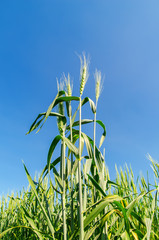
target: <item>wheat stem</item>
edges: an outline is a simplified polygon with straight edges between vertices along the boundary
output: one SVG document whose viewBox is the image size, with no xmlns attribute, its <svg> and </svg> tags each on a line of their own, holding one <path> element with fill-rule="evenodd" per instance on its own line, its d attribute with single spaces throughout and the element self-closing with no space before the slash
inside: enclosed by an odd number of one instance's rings
<svg viewBox="0 0 159 240">
<path fill-rule="evenodd" d="M 82 213 L 83 209 L 82 196 L 82 189 L 81 174 L 81 94 L 80 96 L 80 100 L 79 115 L 79 156 L 78 167 L 78 171 L 79 187 L 79 209 L 80 225 L 80 235 L 79 240 L 83 240 L 84 238 L 83 220 L 83 211 Z"/>
<path fill-rule="evenodd" d="M 63 130 L 63 134 L 62 149 L 62 180 L 63 186 L 62 199 L 62 203 L 63 219 L 63 228 L 64 240 L 67 240 L 67 232 L 66 217 L 66 203 L 65 203 L 66 201 L 65 196 L 66 198 L 65 194 L 66 196 L 65 186 L 66 188 L 65 181 L 65 142 L 64 140 L 65 134 Z"/>
</svg>

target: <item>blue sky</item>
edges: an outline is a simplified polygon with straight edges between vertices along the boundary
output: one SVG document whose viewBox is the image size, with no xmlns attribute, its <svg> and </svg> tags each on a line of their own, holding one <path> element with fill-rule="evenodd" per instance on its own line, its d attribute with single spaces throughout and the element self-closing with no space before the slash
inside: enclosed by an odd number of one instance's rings
<svg viewBox="0 0 159 240">
<path fill-rule="evenodd" d="M 96 68 L 100 69 L 105 78 L 103 92 L 99 100 L 97 117 L 105 123 L 107 131 L 107 136 L 103 146 L 106 150 L 106 162 L 109 168 L 112 180 L 114 179 L 115 163 L 119 166 L 130 165 L 137 176 L 142 171 L 145 175 L 147 170 L 151 173 L 150 164 L 146 157 L 148 152 L 154 159 L 159 160 L 159 106 L 159 16 L 158 12 L 159 6 L 159 1 L 135 0 L 131 1 L 125 0 L 103 0 L 97 1 L 93 0 L 81 1 L 44 0 L 10 1 L 0 1 L 0 109 L 0 159 L 1 163 L 0 174 L 0 195 L 19 190 L 28 185 L 22 162 L 23 159 L 32 176 L 43 169 L 46 162 L 47 152 L 52 139 L 57 135 L 56 120 L 49 120 L 46 126 L 37 134 L 25 135 L 36 116 L 47 109 L 56 94 L 56 77 L 60 78 L 63 72 L 67 74 L 69 72 L 74 82 L 74 95 L 78 95 L 79 89 L 79 78 L 80 62 L 76 53 L 80 54 L 84 51 L 91 57 L 90 76 L 86 85 L 84 95 L 94 99 L 94 83 L 93 74 Z"/>
</svg>

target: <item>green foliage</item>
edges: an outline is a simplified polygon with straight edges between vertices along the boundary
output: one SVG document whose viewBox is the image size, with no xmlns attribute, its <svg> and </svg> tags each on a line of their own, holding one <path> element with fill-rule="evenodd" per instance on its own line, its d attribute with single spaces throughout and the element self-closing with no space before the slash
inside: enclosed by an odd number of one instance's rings
<svg viewBox="0 0 159 240">
<path fill-rule="evenodd" d="M 83 194 L 84 192 L 84 186 L 86 186 L 86 208 L 83 213 L 84 215 L 84 225 L 85 235 L 84 239 L 95 239 L 95 237 L 99 235 L 98 239 L 124 239 L 128 235 L 130 239 L 159 239 L 159 216 L 158 193 L 157 185 L 153 190 L 148 192 L 144 184 L 143 186 L 141 180 L 135 185 L 133 174 L 127 171 L 125 175 L 123 169 L 120 176 L 118 172 L 116 174 L 116 180 L 117 186 L 109 185 L 108 189 L 105 191 L 106 197 L 103 196 L 103 192 L 101 192 L 101 182 L 97 183 L 88 178 L 83 177 Z M 60 195 L 52 186 L 49 181 L 49 177 L 45 177 L 42 182 L 40 177 L 37 183 L 32 180 L 27 170 L 26 171 L 30 183 L 30 187 L 20 193 L 16 193 L 1 199 L 0 206 L 0 237 L 4 240 L 13 239 L 63 239 L 63 230 L 62 209 Z M 70 225 L 71 221 L 71 208 L 70 200 L 71 198 L 70 183 L 67 179 L 66 206 L 66 221 L 68 233 L 68 239 L 78 239 L 79 235 L 78 218 L 78 204 L 77 200 L 78 192 L 78 185 L 76 185 L 76 179 L 74 178 L 74 190 L 73 194 L 74 208 L 73 218 L 74 216 L 74 231 L 72 234 Z M 91 194 L 94 186 L 95 187 L 98 200 L 94 203 Z M 58 183 L 55 179 L 54 185 L 56 189 L 59 189 Z M 104 176 L 107 182 L 109 178 L 109 171 Z M 140 185 L 142 186 L 142 194 L 137 193 Z M 111 195 L 107 193 L 111 191 Z"/>
</svg>

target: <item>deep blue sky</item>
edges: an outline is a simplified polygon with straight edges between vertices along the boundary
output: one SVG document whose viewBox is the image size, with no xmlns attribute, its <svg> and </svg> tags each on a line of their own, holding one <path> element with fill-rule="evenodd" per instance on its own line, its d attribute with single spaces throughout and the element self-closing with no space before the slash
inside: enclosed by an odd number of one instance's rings
<svg viewBox="0 0 159 240">
<path fill-rule="evenodd" d="M 45 111 L 56 94 L 56 77 L 60 78 L 63 72 L 67 74 L 69 72 L 74 81 L 74 95 L 78 95 L 79 89 L 79 77 L 80 61 L 76 54 L 81 54 L 83 50 L 91 56 L 90 75 L 85 89 L 84 96 L 88 96 L 94 99 L 94 84 L 93 73 L 97 67 L 105 76 L 103 92 L 99 101 L 97 118 L 102 120 L 105 124 L 107 129 L 107 138 L 103 145 L 106 149 L 106 162 L 109 168 L 113 181 L 115 168 L 115 162 L 118 166 L 131 165 L 136 175 L 142 171 L 145 175 L 147 170 L 151 171 L 146 155 L 148 152 L 155 160 L 159 159 L 159 70 L 159 1 L 135 0 L 131 1 L 125 0 L 89 0 L 85 1 L 39 0 L 6 0 L 0 2 L 0 135 L 0 159 L 1 163 L 0 174 L 0 194 L 18 190 L 27 185 L 27 180 L 22 163 L 22 158 L 32 175 L 41 171 L 46 162 L 47 152 L 52 139 L 58 133 L 55 120 L 49 121 L 38 134 L 25 135 L 38 113 Z"/>
</svg>

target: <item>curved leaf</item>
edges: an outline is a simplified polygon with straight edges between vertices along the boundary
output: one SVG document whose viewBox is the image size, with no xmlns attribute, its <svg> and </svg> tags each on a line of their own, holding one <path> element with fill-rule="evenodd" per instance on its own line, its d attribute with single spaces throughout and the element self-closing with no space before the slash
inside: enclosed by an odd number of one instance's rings
<svg viewBox="0 0 159 240">
<path fill-rule="evenodd" d="M 63 96 L 65 97 L 60 97 L 56 98 L 55 102 L 53 107 L 54 107 L 58 104 L 62 102 L 69 102 L 73 100 L 78 101 L 80 100 L 80 98 L 75 96 Z"/>
<path fill-rule="evenodd" d="M 25 170 L 29 183 L 30 184 L 33 191 L 38 201 L 42 211 L 43 211 L 43 212 L 48 224 L 48 226 L 52 234 L 52 235 L 54 239 L 54 228 L 51 222 L 51 220 L 47 214 L 45 209 L 42 204 L 40 200 L 34 184 L 28 171 L 24 163 L 23 163 Z"/>
<path fill-rule="evenodd" d="M 57 193 L 62 194 L 62 192 L 58 191 L 54 186 L 51 180 L 51 177 L 50 180 L 50 185 Z M 56 177 L 55 177 L 58 182 L 59 185 L 61 189 L 63 190 L 62 187 L 62 179 L 60 184 L 59 183 L 59 182 Z M 49 175 L 49 177 L 50 177 L 50 176 Z M 61 187 L 60 185 L 61 184 Z"/>
<path fill-rule="evenodd" d="M 29 130 L 26 134 L 26 135 L 33 131 L 34 130 L 38 127 L 45 117 L 45 114 L 47 113 L 40 113 L 32 124 Z M 42 117 L 42 116 L 44 117 L 37 122 L 38 119 Z"/>
<path fill-rule="evenodd" d="M 41 122 L 45 119 L 46 113 L 45 111 L 44 113 L 40 113 L 35 120 L 31 126 L 29 130 L 26 134 L 26 135 L 33 131 L 37 128 L 38 128 Z M 65 123 L 66 121 L 66 117 L 65 116 L 55 112 L 50 112 L 49 116 L 53 116 L 60 117 L 65 119 Z M 45 123 L 43 123 L 37 132 L 41 129 L 44 124 Z M 38 122 L 36 121 L 40 118 L 41 118 Z"/>
<path fill-rule="evenodd" d="M 112 196 L 107 196 L 104 198 L 103 199 L 90 213 L 85 219 L 84 222 L 84 227 L 87 227 L 89 223 L 91 223 L 98 215 L 108 204 L 113 202 L 115 201 L 119 201 L 123 199 L 120 196 L 116 195 L 110 195 Z"/>
<path fill-rule="evenodd" d="M 99 226 L 100 225 L 96 225 L 94 226 L 88 230 L 86 234 L 85 235 L 84 240 L 86 240 L 90 239 L 90 238 L 95 231 Z"/>
<path fill-rule="evenodd" d="M 50 105 L 47 111 L 46 112 L 45 120 L 44 123 L 46 121 L 52 110 L 55 105 L 57 98 L 62 95 L 66 93 L 63 91 L 59 91 L 52 103 Z"/>
<path fill-rule="evenodd" d="M 50 164 L 53 153 L 56 147 L 56 146 L 61 139 L 61 136 L 59 135 L 57 135 L 53 140 L 50 146 L 47 158 L 47 167 L 50 172 Z"/>
<path fill-rule="evenodd" d="M 104 131 L 100 140 L 99 149 L 101 147 L 106 136 L 106 130 L 105 126 L 103 122 L 99 120 L 95 121 L 104 129 Z"/>
<path fill-rule="evenodd" d="M 91 107 L 93 113 L 97 112 L 96 111 L 96 108 L 94 102 L 89 98 L 88 97 L 84 98 L 81 102 L 81 106 L 82 106 L 88 102 L 90 103 L 90 107 Z M 75 112 L 72 118 L 72 126 L 74 122 L 78 111 L 80 106 L 79 105 Z"/>
<path fill-rule="evenodd" d="M 43 123 L 39 130 L 40 130 L 46 121 L 51 112 L 55 105 L 56 101 L 58 97 L 65 94 L 65 92 L 63 91 L 59 91 L 52 103 L 50 105 L 47 111 L 46 112 L 45 118 Z"/>
<path fill-rule="evenodd" d="M 66 120 L 66 117 L 63 115 L 59 113 L 56 113 L 56 112 L 50 112 L 49 115 L 47 116 L 47 112 L 45 116 L 45 118 L 43 124 L 40 127 L 36 133 L 39 132 L 43 126 L 47 118 L 48 118 L 48 116 L 56 116 L 56 117 L 60 117 L 62 119 L 63 123 L 65 124 L 67 120 Z M 47 117 L 46 116 L 47 116 Z"/>
<path fill-rule="evenodd" d="M 48 165 L 46 165 L 42 172 L 40 176 L 39 181 L 40 183 L 42 180 L 42 175 L 44 180 L 45 177 L 48 173 Z M 50 165 L 50 170 L 54 168 L 52 167 L 55 166 L 60 162 L 61 158 L 62 157 L 59 157 L 53 161 Z M 45 176 L 44 174 L 45 172 Z"/>
<path fill-rule="evenodd" d="M 18 226 L 11 227 L 4 231 L 0 233 L 0 238 L 1 238 L 10 231 L 17 228 L 24 228 L 34 230 L 32 228 L 27 226 L 20 225 Z"/>
<path fill-rule="evenodd" d="M 26 218 L 31 226 L 33 231 L 36 233 L 40 240 L 43 240 L 43 236 L 41 234 L 38 230 L 38 229 L 34 221 L 31 217 L 28 211 L 22 206 L 21 206 L 25 214 L 25 218 Z"/>
<path fill-rule="evenodd" d="M 104 131 L 100 140 L 99 149 L 101 147 L 106 136 L 106 128 L 104 124 L 101 120 L 96 120 L 96 124 L 97 123 L 102 127 Z M 94 120 L 88 119 L 84 119 L 80 121 L 82 122 L 81 123 L 82 125 L 94 122 Z M 72 127 L 79 126 L 79 121 L 77 121 L 73 123 Z M 66 129 L 70 129 L 70 128 L 69 124 Z"/>
<path fill-rule="evenodd" d="M 93 140 L 87 135 L 83 132 L 81 132 L 81 134 L 86 144 L 87 151 L 89 155 L 89 158 L 93 158 L 93 150 L 92 152 L 93 144 Z M 95 162 L 97 166 L 97 169 L 100 171 L 102 171 L 104 158 L 102 154 L 98 148 L 96 146 L 95 148 L 95 154 L 96 158 L 95 161 L 97 162 Z M 77 134 L 79 134 L 79 130 L 73 129 L 72 128 L 73 134 L 79 135 Z"/>
<path fill-rule="evenodd" d="M 72 143 L 68 138 L 61 136 L 61 137 L 65 142 L 69 149 L 77 156 L 78 156 L 79 152 L 77 147 L 73 144 Z"/>
<path fill-rule="evenodd" d="M 88 178 L 89 178 L 96 189 L 97 190 L 101 192 L 101 193 L 104 197 L 108 196 L 106 194 L 101 187 L 96 181 L 95 179 L 88 174 L 87 173 Z"/>
</svg>

